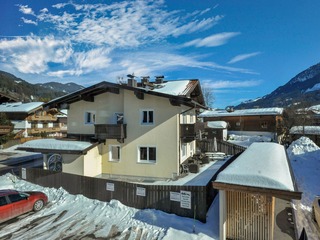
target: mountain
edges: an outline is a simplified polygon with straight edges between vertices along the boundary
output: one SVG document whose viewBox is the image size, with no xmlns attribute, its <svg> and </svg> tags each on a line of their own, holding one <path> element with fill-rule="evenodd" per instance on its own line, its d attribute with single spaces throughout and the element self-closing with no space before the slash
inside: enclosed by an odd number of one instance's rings
<svg viewBox="0 0 320 240">
<path fill-rule="evenodd" d="M 74 83 L 68 83 L 64 84 L 56 82 L 52 82 L 40 84 L 32 84 L 7 72 L 0 71 L 0 94 L 4 94 L 4 95 L 16 100 L 24 102 L 35 101 L 47 101 L 79 90 L 84 88 L 84 87 Z"/>
<path fill-rule="evenodd" d="M 302 103 L 306 106 L 308 106 L 320 104 L 320 63 L 312 66 L 298 74 L 288 82 L 284 85 L 279 87 L 271 93 L 261 98 L 244 102 L 235 107 L 235 108 L 239 109 L 244 108 L 267 107 L 285 107 L 289 106 L 293 104 Z"/>
</svg>

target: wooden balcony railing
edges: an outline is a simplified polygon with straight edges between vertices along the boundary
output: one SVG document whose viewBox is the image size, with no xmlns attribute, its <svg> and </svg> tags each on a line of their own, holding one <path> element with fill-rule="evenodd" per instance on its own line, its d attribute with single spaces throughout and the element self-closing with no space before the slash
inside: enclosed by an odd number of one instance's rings
<svg viewBox="0 0 320 240">
<path fill-rule="evenodd" d="M 123 143 L 125 138 L 127 137 L 126 130 L 126 124 L 95 124 L 95 138 L 99 139 L 100 140 L 113 139 L 117 139 L 118 141 Z"/>
<path fill-rule="evenodd" d="M 180 124 L 180 137 L 183 142 L 190 142 L 196 139 L 195 124 Z"/>
<path fill-rule="evenodd" d="M 57 121 L 57 117 L 56 116 L 48 115 L 30 115 L 32 116 L 28 116 L 27 119 L 29 121 Z"/>
<path fill-rule="evenodd" d="M 4 125 L 0 126 L 0 135 L 4 135 L 9 133 L 13 130 L 13 126 L 7 125 Z"/>
<path fill-rule="evenodd" d="M 44 132 L 47 133 L 60 132 L 61 130 L 61 128 L 57 127 L 49 127 L 47 128 L 32 128 L 27 130 L 28 134 L 39 134 Z"/>
</svg>

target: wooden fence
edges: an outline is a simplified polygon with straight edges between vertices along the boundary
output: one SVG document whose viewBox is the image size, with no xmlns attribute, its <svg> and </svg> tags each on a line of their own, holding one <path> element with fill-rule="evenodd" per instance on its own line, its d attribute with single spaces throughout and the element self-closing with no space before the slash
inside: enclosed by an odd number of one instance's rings
<svg viewBox="0 0 320 240">
<path fill-rule="evenodd" d="M 211 186 L 211 180 L 206 186 L 188 186 L 146 185 L 98 178 L 88 177 L 60 172 L 54 172 L 46 170 L 33 168 L 22 168 L 20 174 L 22 178 L 30 182 L 46 187 L 50 187 L 57 188 L 62 187 L 71 194 L 81 194 L 89 198 L 104 201 L 110 201 L 112 198 L 118 200 L 125 205 L 139 209 L 145 209 L 150 208 L 155 209 L 185 217 L 194 218 L 206 223 L 206 214 L 217 192 Z"/>
<path fill-rule="evenodd" d="M 220 140 L 216 140 L 216 142 L 212 139 L 209 139 L 205 140 L 201 140 L 197 141 L 197 146 L 200 148 L 201 152 L 216 152 L 214 151 L 226 153 L 228 155 L 235 155 L 246 150 L 246 148 L 242 146 L 237 145 L 224 141 Z"/>
</svg>

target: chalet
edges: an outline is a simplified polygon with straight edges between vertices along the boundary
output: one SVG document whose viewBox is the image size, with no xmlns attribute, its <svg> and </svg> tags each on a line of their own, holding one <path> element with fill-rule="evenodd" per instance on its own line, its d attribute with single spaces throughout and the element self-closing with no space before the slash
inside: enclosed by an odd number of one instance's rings
<svg viewBox="0 0 320 240">
<path fill-rule="evenodd" d="M 213 183 L 213 188 L 219 189 L 220 233 L 220 239 L 253 239 L 281 239 L 274 235 L 275 217 L 275 205 L 278 199 L 283 199 L 289 201 L 293 199 L 301 199 L 301 192 L 298 192 L 290 164 L 283 146 L 275 143 L 254 143 L 232 162 L 229 166 L 219 173 L 216 179 Z"/>
<path fill-rule="evenodd" d="M 63 145 L 63 141 L 46 147 L 30 142 L 24 144 L 21 149 L 32 151 L 40 151 L 46 154 L 47 159 L 54 154 L 61 154 L 62 171 L 81 175 L 109 177 L 153 178 L 157 179 L 174 178 L 180 174 L 180 164 L 196 152 L 195 135 L 196 114 L 200 108 L 205 108 L 199 80 L 187 80 L 165 81 L 162 77 L 158 77 L 154 82 L 150 82 L 148 78 L 144 78 L 139 83 L 131 76 L 126 83 L 118 83 L 102 82 L 51 101 L 44 105 L 49 108 L 68 108 L 68 121 L 67 136 L 70 148 L 63 151 L 59 148 Z M 92 144 L 84 146 L 79 150 L 75 149 L 81 140 Z"/>
<path fill-rule="evenodd" d="M 282 133 L 281 125 L 283 120 L 282 116 L 283 112 L 283 108 L 262 108 L 258 109 L 251 109 L 235 110 L 231 109 L 223 110 L 209 110 L 205 111 L 198 116 L 203 119 L 204 122 L 215 121 L 224 121 L 228 123 L 228 133 L 242 134 L 253 135 L 263 135 L 271 137 L 273 140 L 277 141 L 277 139 Z"/>
<path fill-rule="evenodd" d="M 55 126 L 55 122 L 57 119 L 55 115 L 56 111 L 55 109 L 45 110 L 43 108 L 43 102 L 31 102 L 27 103 L 17 102 L 12 102 L 10 103 L 2 103 L 0 106 L 0 112 L 5 113 L 7 117 L 11 122 L 14 126 L 13 131 L 17 138 L 22 138 L 34 136 L 39 136 L 44 133 L 47 136 L 55 136 L 61 130 Z"/>
</svg>

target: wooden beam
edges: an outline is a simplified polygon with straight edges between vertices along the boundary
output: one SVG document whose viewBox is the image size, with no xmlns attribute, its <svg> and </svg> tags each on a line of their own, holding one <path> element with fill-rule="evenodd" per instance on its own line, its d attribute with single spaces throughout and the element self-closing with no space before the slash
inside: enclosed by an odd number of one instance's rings
<svg viewBox="0 0 320 240">
<path fill-rule="evenodd" d="M 135 96 L 139 99 L 144 100 L 144 93 L 139 91 L 134 91 Z"/>
<path fill-rule="evenodd" d="M 300 192 L 289 191 L 276 189 L 264 188 L 255 187 L 232 184 L 217 182 L 212 182 L 212 184 L 213 188 L 221 190 L 234 191 L 244 192 L 251 193 L 256 193 L 268 195 L 287 200 L 296 199 L 300 200 L 301 198 L 302 193 Z"/>
</svg>

